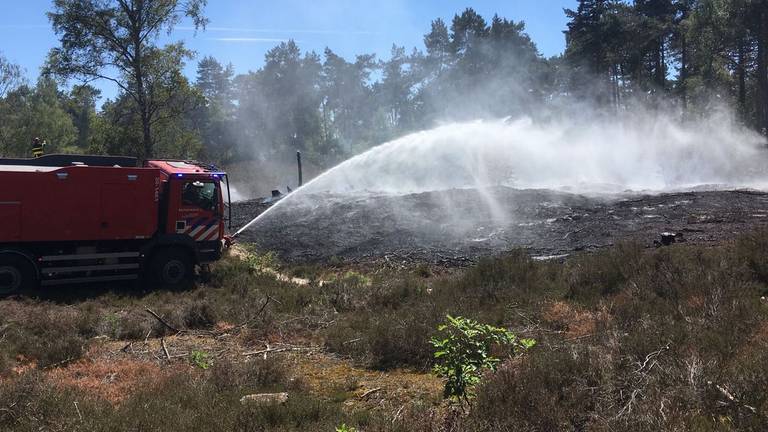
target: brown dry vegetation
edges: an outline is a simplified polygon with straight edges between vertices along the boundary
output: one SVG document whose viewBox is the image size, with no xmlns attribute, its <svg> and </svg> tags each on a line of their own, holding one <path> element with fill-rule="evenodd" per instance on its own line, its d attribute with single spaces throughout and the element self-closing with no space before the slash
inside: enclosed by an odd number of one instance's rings
<svg viewBox="0 0 768 432">
<path fill-rule="evenodd" d="M 519 250 L 458 272 L 442 272 L 422 267 L 397 271 L 366 267 L 364 274 L 331 267 L 282 268 L 283 273 L 310 279 L 307 285 L 298 285 L 258 270 L 257 261 L 233 257 L 218 264 L 207 282 L 192 290 L 146 292 L 120 287 L 46 293 L 35 299 L 5 299 L 0 304 L 0 430 L 243 430 L 331 430 L 343 423 L 365 431 L 654 430 L 768 430 L 768 301 L 768 232 L 759 232 L 712 248 L 679 245 L 650 251 L 634 244 L 623 244 L 597 253 L 574 256 L 563 262 L 536 262 Z M 487 374 L 468 410 L 440 400 L 440 381 L 428 374 L 433 362 L 428 340 L 448 313 L 511 329 L 521 336 L 537 338 L 539 344 L 522 357 L 508 357 L 497 372 Z M 238 400 L 245 394 L 288 390 L 291 395 L 286 405 L 244 406 Z M 148 306 L 181 333 L 173 332 L 145 311 Z M 248 357 L 244 352 L 273 350 Z"/>
</svg>

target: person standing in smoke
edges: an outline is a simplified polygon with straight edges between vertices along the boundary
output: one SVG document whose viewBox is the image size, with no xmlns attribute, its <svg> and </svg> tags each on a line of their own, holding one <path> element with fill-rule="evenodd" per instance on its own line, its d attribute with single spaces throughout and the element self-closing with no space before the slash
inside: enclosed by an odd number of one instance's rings
<svg viewBox="0 0 768 432">
<path fill-rule="evenodd" d="M 39 137 L 35 137 L 33 140 L 32 145 L 32 154 L 34 158 L 38 158 L 44 155 L 44 148 L 46 144 L 45 141 L 41 141 Z"/>
</svg>

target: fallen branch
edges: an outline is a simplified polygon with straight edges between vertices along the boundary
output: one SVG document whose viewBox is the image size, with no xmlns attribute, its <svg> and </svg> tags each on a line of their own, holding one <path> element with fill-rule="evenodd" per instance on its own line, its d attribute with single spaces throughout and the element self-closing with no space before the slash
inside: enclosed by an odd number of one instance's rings
<svg viewBox="0 0 768 432">
<path fill-rule="evenodd" d="M 369 396 L 382 390 L 381 386 L 367 391 L 362 394 L 359 398 L 361 399 L 365 399 Z"/>
<path fill-rule="evenodd" d="M 618 419 L 619 418 L 626 413 L 631 413 L 632 407 L 635 401 L 637 394 L 640 393 L 640 389 L 635 389 L 631 394 L 629 401 L 624 406 L 617 414 L 614 418 L 614 419 Z"/>
<path fill-rule="evenodd" d="M 758 413 L 757 412 L 757 408 L 742 403 L 725 388 L 708 380 L 708 384 L 713 386 L 724 396 L 731 402 L 748 409 L 750 411 L 754 414 Z"/>
<path fill-rule="evenodd" d="M 181 331 L 172 326 L 156 313 L 149 308 L 148 307 L 144 309 L 160 322 L 160 323 L 170 330 L 175 332 L 177 333 L 181 333 Z"/>
<path fill-rule="evenodd" d="M 163 337 L 162 339 L 161 337 L 161 344 L 164 352 L 168 360 L 172 359 L 171 358 L 171 357 L 168 350 Z"/>
<path fill-rule="evenodd" d="M 670 342 L 668 344 L 662 347 L 658 350 L 650 353 L 646 356 L 645 360 L 641 363 L 637 362 L 640 366 L 634 373 L 639 373 L 645 369 L 649 362 L 657 357 L 665 351 L 670 349 Z M 651 364 L 651 368 L 656 363 L 655 362 Z"/>
<path fill-rule="evenodd" d="M 397 411 L 392 418 L 392 424 L 396 423 L 399 419 L 402 414 L 403 410 L 405 409 L 406 405 L 402 405 Z"/>
<path fill-rule="evenodd" d="M 252 356 L 265 354 L 272 353 L 277 353 L 291 351 L 314 351 L 319 350 L 319 348 L 313 347 L 285 347 L 283 348 L 270 348 L 256 351 L 246 352 L 242 353 L 243 356 Z"/>
<path fill-rule="evenodd" d="M 74 401 L 73 403 L 79 418 L 81 422 L 83 421 L 83 417 L 80 410 L 79 409 L 77 401 Z"/>
<path fill-rule="evenodd" d="M 261 307 L 256 314 L 249 318 L 245 321 L 236 327 L 239 329 L 245 328 L 248 324 L 260 316 L 264 311 L 267 306 L 271 301 L 275 301 L 276 303 L 280 303 L 279 302 L 271 297 L 268 294 L 264 303 Z"/>
<path fill-rule="evenodd" d="M 47 366 L 42 369 L 44 370 L 48 370 L 56 368 L 60 366 L 62 366 L 75 360 L 77 359 L 74 357 L 69 357 L 69 358 Z"/>
</svg>

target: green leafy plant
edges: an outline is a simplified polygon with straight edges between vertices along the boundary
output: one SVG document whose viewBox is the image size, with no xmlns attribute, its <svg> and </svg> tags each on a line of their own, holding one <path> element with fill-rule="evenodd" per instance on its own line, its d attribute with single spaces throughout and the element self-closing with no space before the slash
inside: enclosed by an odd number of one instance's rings
<svg viewBox="0 0 768 432">
<path fill-rule="evenodd" d="M 204 351 L 192 351 L 190 355 L 190 362 L 195 366 L 201 369 L 205 370 L 211 367 L 212 363 L 210 359 L 210 355 Z"/>
<path fill-rule="evenodd" d="M 250 251 L 246 257 L 246 261 L 251 271 L 255 273 L 260 273 L 267 269 L 272 269 L 277 267 L 278 261 L 276 254 L 272 252 L 259 253 L 254 251 Z"/>
<path fill-rule="evenodd" d="M 348 426 L 345 424 L 341 424 L 340 426 L 336 427 L 335 432 L 357 432 L 357 429 L 353 427 L 349 426 Z"/>
<path fill-rule="evenodd" d="M 448 314 L 446 324 L 440 325 L 438 329 L 439 334 L 431 338 L 430 342 L 435 349 L 434 357 L 437 362 L 433 370 L 436 375 L 447 378 L 444 390 L 444 397 L 457 398 L 467 400 L 471 395 L 472 388 L 480 381 L 483 370 L 487 369 L 494 370 L 501 360 L 491 355 L 490 350 L 493 345 L 510 346 L 517 352 L 529 349 L 537 343 L 532 339 L 521 339 L 507 329 L 495 327 L 462 317 L 453 317 Z"/>
<path fill-rule="evenodd" d="M 105 316 L 105 320 L 109 329 L 111 337 L 116 338 L 118 337 L 120 324 L 120 317 L 114 313 L 110 313 Z"/>
</svg>

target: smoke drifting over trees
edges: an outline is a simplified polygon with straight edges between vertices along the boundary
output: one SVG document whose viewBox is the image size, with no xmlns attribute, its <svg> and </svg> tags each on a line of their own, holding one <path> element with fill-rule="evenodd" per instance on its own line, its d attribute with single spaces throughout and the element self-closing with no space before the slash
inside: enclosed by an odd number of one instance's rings
<svg viewBox="0 0 768 432">
<path fill-rule="evenodd" d="M 304 152 L 307 163 L 321 169 L 396 137 L 451 121 L 527 116 L 540 120 L 564 113 L 562 107 L 590 106 L 589 115 L 623 116 L 637 109 L 659 109 L 683 122 L 708 116 L 715 107 L 730 106 L 744 126 L 768 135 L 768 0 L 581 0 L 575 10 L 563 11 L 570 19 L 564 35 L 568 44 L 563 54 L 549 59 L 543 57 L 521 23 L 497 16 L 487 19 L 468 7 L 449 22 L 437 19 L 425 28 L 424 46 L 412 49 L 393 45 L 388 60 L 364 53 L 348 60 L 327 47 L 323 53 L 303 52 L 295 41 L 281 42 L 266 54 L 263 68 L 236 76 L 233 67 L 210 57 L 199 59 L 197 74 L 191 81 L 180 73 L 188 53 L 182 44 L 149 47 L 157 54 L 164 79 L 152 80 L 152 91 L 162 103 L 153 111 L 150 131 L 138 96 L 140 79 L 125 79 L 128 88 L 96 110 L 99 91 L 87 84 L 65 91 L 44 74 L 34 87 L 22 81 L 17 67 L 2 59 L 0 65 L 0 154 L 26 156 L 29 140 L 37 135 L 47 138 L 50 150 L 198 158 L 226 164 L 250 160 L 269 163 L 288 162 L 296 149 Z M 52 51 L 50 71 L 78 72 L 78 56 L 59 62 L 71 43 L 64 16 L 52 14 L 53 24 L 62 36 L 62 46 Z M 93 58 L 87 46 L 77 46 L 86 60 Z M 197 8 L 194 15 L 204 23 L 203 11 Z M 59 14 L 68 2 L 56 1 Z"/>
</svg>

